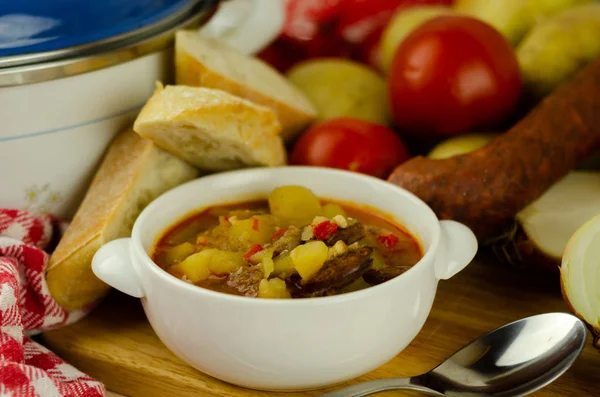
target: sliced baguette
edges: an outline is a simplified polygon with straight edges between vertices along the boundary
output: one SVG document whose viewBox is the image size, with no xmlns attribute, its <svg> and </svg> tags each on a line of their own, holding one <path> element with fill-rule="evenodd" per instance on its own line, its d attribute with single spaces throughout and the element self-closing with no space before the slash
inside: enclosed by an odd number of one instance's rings
<svg viewBox="0 0 600 397">
<path fill-rule="evenodd" d="M 199 87 L 177 86 L 167 86 L 163 89 L 159 87 L 140 112 L 134 124 L 134 130 L 141 136 L 153 141 L 157 145 L 197 167 L 208 171 L 221 171 L 254 166 L 275 166 L 284 165 L 286 161 L 285 149 L 279 133 L 281 127 L 274 112 L 269 109 L 223 91 Z"/>
<path fill-rule="evenodd" d="M 193 31 L 182 30 L 176 33 L 175 44 L 175 58 L 176 84 L 220 89 L 270 108 L 276 113 L 282 125 L 282 138 L 287 142 L 295 137 L 312 122 L 316 120 L 317 112 L 314 106 L 302 92 L 271 66 L 256 58 L 242 54 L 217 39 L 204 37 Z"/>
<path fill-rule="evenodd" d="M 199 172 L 195 168 L 137 135 L 130 129 L 118 135 L 111 145 L 82 203 L 50 259 L 46 277 L 50 293 L 60 306 L 68 310 L 77 310 L 97 301 L 110 288 L 93 274 L 91 267 L 92 257 L 102 245 L 112 240 L 130 235 L 134 221 L 145 206 L 156 197 L 169 189 L 198 176 Z"/>
</svg>

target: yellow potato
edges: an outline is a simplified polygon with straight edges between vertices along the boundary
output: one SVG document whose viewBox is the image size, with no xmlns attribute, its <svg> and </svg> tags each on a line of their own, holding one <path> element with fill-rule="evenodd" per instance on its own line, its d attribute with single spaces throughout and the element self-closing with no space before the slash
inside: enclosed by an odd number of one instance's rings
<svg viewBox="0 0 600 397">
<path fill-rule="evenodd" d="M 254 245 L 267 243 L 275 232 L 276 223 L 273 217 L 268 215 L 257 215 L 248 219 L 238 220 L 233 223 L 229 229 L 229 238 L 233 247 L 240 250 L 246 250 Z"/>
<path fill-rule="evenodd" d="M 311 223 L 313 219 L 321 213 L 321 207 L 319 199 L 309 189 L 299 186 L 282 186 L 273 190 L 269 196 L 268 200 L 270 211 L 280 222 L 280 226 L 285 227 L 292 225 L 298 227 L 302 227 Z"/>
<path fill-rule="evenodd" d="M 278 278 L 274 278 L 269 280 L 265 279 L 261 280 L 259 284 L 259 288 L 258 295 L 259 298 L 280 299 L 290 298 L 291 297 L 287 289 L 286 285 L 284 281 Z"/>
<path fill-rule="evenodd" d="M 291 251 L 290 256 L 294 264 L 295 268 L 303 280 L 309 279 L 319 271 L 327 259 L 328 255 L 328 247 L 323 241 L 315 240 L 302 245 L 298 246 Z"/>
<path fill-rule="evenodd" d="M 322 207 L 321 215 L 329 219 L 331 219 L 336 216 L 339 215 L 346 217 L 346 214 L 342 207 L 338 206 L 340 205 L 329 203 L 331 204 L 327 204 Z"/>
<path fill-rule="evenodd" d="M 403 39 L 416 28 L 425 22 L 438 16 L 445 15 L 451 15 L 455 12 L 449 7 L 430 5 L 423 5 L 408 8 L 397 13 L 391 20 L 386 27 L 382 35 L 379 48 L 381 59 L 381 67 L 385 72 L 389 71 L 396 49 Z"/>
<path fill-rule="evenodd" d="M 273 251 L 271 250 L 263 250 L 265 251 L 265 255 L 263 255 L 261 262 L 263 269 L 264 274 L 264 278 L 268 278 L 274 270 L 274 261 L 272 257 L 273 255 Z"/>
<path fill-rule="evenodd" d="M 497 134 L 468 134 L 448 139 L 440 143 L 431 150 L 427 157 L 434 159 L 441 159 L 453 157 L 471 152 L 481 148 L 488 144 Z"/>
<path fill-rule="evenodd" d="M 167 250 L 164 255 L 164 261 L 171 265 L 177 264 L 183 260 L 187 257 L 195 252 L 195 246 L 188 242 L 184 242 Z"/>
<path fill-rule="evenodd" d="M 289 253 L 284 253 L 286 254 L 281 254 L 277 256 L 274 260 L 274 264 L 273 273 L 279 277 L 285 278 L 294 271 L 294 264 L 292 259 Z"/>
<path fill-rule="evenodd" d="M 520 65 L 525 86 L 527 92 L 538 98 L 545 96 L 564 81 L 570 78 L 586 64 L 600 57 L 600 3 L 593 3 L 572 8 L 540 22 L 530 31 L 517 48 L 517 57 Z"/>
<path fill-rule="evenodd" d="M 209 263 L 209 269 L 212 273 L 217 274 L 227 274 L 235 271 L 240 267 L 244 265 L 245 261 L 243 254 L 244 253 L 238 252 L 225 251 L 216 249 L 207 249 L 203 251 L 210 251 L 211 255 Z"/>
<path fill-rule="evenodd" d="M 186 258 L 185 260 L 171 267 L 171 269 L 179 269 L 188 279 L 194 283 L 205 279 L 209 277 L 211 273 L 209 269 L 212 253 L 210 250 L 203 250 Z"/>
<path fill-rule="evenodd" d="M 387 124 L 391 121 L 385 80 L 377 73 L 366 66 L 356 62 L 343 59 L 325 58 L 305 61 L 298 64 L 286 73 L 289 80 L 305 93 L 318 110 L 318 119 L 322 120 L 340 117 L 350 117 L 381 124 Z"/>
<path fill-rule="evenodd" d="M 537 22 L 570 8 L 579 5 L 592 2 L 594 0 L 479 0 L 458 0 L 454 7 L 457 12 L 475 17 L 493 26 L 498 30 L 514 45 L 520 42 L 527 33 Z"/>
</svg>

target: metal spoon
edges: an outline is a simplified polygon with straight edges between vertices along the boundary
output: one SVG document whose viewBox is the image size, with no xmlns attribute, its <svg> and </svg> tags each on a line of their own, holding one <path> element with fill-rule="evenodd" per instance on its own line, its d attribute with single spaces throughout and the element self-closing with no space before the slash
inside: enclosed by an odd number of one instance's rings
<svg viewBox="0 0 600 397">
<path fill-rule="evenodd" d="M 572 364 L 581 352 L 585 344 L 587 335 L 586 328 L 583 322 L 574 316 L 564 313 L 548 313 L 525 318 L 506 325 L 490 332 L 471 342 L 428 373 L 410 378 L 393 378 L 370 381 L 355 385 L 322 395 L 321 397 L 361 397 L 385 391 L 397 389 L 414 390 L 433 396 L 478 396 L 513 397 L 524 396 L 549 384 L 565 372 Z"/>
</svg>

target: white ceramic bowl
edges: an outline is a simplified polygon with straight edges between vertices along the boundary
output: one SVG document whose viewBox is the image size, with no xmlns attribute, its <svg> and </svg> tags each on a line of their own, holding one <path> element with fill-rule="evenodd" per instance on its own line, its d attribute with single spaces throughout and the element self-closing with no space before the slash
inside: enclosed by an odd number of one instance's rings
<svg viewBox="0 0 600 397">
<path fill-rule="evenodd" d="M 113 241 L 102 247 L 93 258 L 93 271 L 102 280 L 125 293 L 140 298 L 151 325 L 164 344 L 178 356 L 196 369 L 230 383 L 262 390 L 300 390 L 324 387 L 354 378 L 381 366 L 402 351 L 420 331 L 431 309 L 438 281 L 453 276 L 471 261 L 477 250 L 477 242 L 469 228 L 454 221 L 439 221 L 428 206 L 409 192 L 381 180 L 351 172 L 307 167 L 283 167 L 279 168 L 260 168 L 217 174 L 195 180 L 165 193 L 146 208 L 135 222 L 132 237 Z M 385 283 L 359 291 L 330 297 L 290 300 L 265 300 L 230 295 L 201 288 L 182 281 L 159 268 L 148 255 L 157 237 L 167 228 L 191 212 L 208 206 L 266 197 L 273 188 L 289 183 L 309 187 L 320 197 L 345 200 L 378 208 L 406 227 L 423 245 L 425 252 L 423 259 L 405 273 Z"/>
</svg>

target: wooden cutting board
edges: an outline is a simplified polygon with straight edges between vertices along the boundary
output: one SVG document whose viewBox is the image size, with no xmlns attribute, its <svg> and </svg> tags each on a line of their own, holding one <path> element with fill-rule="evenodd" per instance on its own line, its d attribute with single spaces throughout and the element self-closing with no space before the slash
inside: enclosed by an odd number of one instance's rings
<svg viewBox="0 0 600 397">
<path fill-rule="evenodd" d="M 272 397 L 279 396 L 298 397 L 319 396 L 324 390 L 298 393 L 269 393 L 250 390 L 234 386 L 210 377 L 189 367 L 168 351 L 158 339 L 146 320 L 139 301 L 115 292 L 92 314 L 78 323 L 43 335 L 41 341 L 69 362 L 90 375 L 104 382 L 109 390 L 131 397 L 177 396 Z M 527 273 L 523 269 L 507 268 L 488 258 L 478 258 L 467 269 L 452 279 L 440 283 L 433 309 L 424 327 L 413 343 L 394 359 L 380 368 L 347 384 L 379 378 L 412 376 L 428 371 L 457 349 L 479 335 L 504 324 L 530 315 L 553 311 L 568 311 L 561 298 L 557 277 Z M 586 397 L 600 395 L 600 353 L 594 350 L 589 339 L 585 350 L 570 370 L 550 386 L 532 395 L 541 397 L 562 396 Z M 413 392 L 389 392 L 384 396 L 419 395 Z"/>
</svg>

